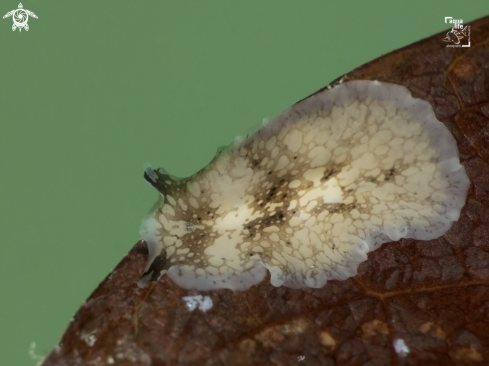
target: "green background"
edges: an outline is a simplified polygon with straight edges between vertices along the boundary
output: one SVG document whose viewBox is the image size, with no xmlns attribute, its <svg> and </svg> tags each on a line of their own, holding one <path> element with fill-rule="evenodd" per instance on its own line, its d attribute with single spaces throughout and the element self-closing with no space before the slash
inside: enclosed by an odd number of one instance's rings
<svg viewBox="0 0 489 366">
<path fill-rule="evenodd" d="M 12 31 L 12 17 L 0 21 L 0 366 L 32 365 L 36 363 L 28 353 L 31 342 L 37 342 L 37 354 L 46 354 L 54 347 L 74 314 L 94 289 L 139 239 L 138 231 L 141 219 L 157 200 L 157 193 L 142 179 L 143 163 L 149 162 L 178 176 L 188 176 L 208 164 L 219 145 L 224 145 L 266 117 L 271 117 L 345 73 L 375 58 L 450 27 L 444 20 L 445 16 L 471 21 L 489 13 L 487 2 L 355 1 L 342 2 L 310 1 L 85 1 L 73 2 L 26 0 L 22 5 L 40 18 L 29 20 L 30 31 Z M 1 0 L 0 15 L 17 8 L 17 2 Z"/>
</svg>

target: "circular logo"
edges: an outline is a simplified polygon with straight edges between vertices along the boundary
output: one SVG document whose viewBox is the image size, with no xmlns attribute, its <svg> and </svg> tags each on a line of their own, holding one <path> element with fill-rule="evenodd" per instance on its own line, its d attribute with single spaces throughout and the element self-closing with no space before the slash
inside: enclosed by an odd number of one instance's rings
<svg viewBox="0 0 489 366">
<path fill-rule="evenodd" d="M 16 9 L 13 15 L 13 21 L 16 27 L 24 27 L 27 23 L 28 19 L 28 15 L 26 11 L 23 9 Z"/>
</svg>

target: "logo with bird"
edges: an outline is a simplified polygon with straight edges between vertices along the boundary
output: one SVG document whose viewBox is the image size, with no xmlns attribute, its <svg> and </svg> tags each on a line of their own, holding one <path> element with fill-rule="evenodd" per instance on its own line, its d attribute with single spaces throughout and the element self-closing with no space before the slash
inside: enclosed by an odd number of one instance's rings
<svg viewBox="0 0 489 366">
<path fill-rule="evenodd" d="M 468 26 L 463 27 L 465 28 L 460 29 L 456 29 L 456 27 L 453 27 L 451 31 L 447 32 L 447 36 L 442 41 L 449 42 L 456 44 L 460 44 L 460 42 L 463 38 L 467 37 L 467 32 Z"/>
<path fill-rule="evenodd" d="M 27 32 L 29 29 L 28 22 L 29 16 L 33 17 L 37 19 L 38 17 L 37 15 L 30 11 L 26 9 L 24 9 L 22 3 L 19 3 L 18 8 L 11 11 L 4 15 L 3 18 L 4 19 L 8 17 L 12 16 L 13 20 L 12 30 L 14 31 L 18 28 L 20 33 L 23 27 Z"/>
</svg>

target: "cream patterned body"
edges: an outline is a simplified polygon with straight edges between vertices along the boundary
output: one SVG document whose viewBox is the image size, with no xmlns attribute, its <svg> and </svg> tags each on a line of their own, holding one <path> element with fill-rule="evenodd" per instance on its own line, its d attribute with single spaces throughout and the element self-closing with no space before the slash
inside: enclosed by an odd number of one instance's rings
<svg viewBox="0 0 489 366">
<path fill-rule="evenodd" d="M 412 97 L 407 89 L 398 85 L 369 81 L 352 81 L 318 93 L 298 103 L 254 132 L 240 138 L 219 153 L 209 165 L 189 178 L 179 180 L 162 170 L 145 169 L 145 177 L 163 195 L 159 207 L 142 222 L 141 233 L 149 248 L 149 260 L 145 273 L 138 284 L 142 286 L 166 273 L 181 287 L 208 290 L 218 288 L 245 290 L 263 279 L 268 268 L 273 286 L 322 288 L 329 279 L 345 279 L 355 275 L 359 264 L 367 258 L 367 253 L 376 249 L 383 243 L 406 238 L 429 240 L 443 235 L 458 218 L 466 197 L 469 181 L 459 160 L 456 142 L 446 127 L 437 120 L 431 107 L 427 102 Z"/>
</svg>

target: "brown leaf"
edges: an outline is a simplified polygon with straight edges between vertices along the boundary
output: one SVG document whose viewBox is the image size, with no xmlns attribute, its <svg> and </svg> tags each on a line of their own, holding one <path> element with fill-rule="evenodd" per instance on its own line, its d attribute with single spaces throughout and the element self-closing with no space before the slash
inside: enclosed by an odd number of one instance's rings
<svg viewBox="0 0 489 366">
<path fill-rule="evenodd" d="M 136 284 L 146 263 L 147 251 L 145 242 L 139 242 L 93 293 L 71 322 L 60 343 L 42 365 L 153 365 L 294 365 L 301 363 L 308 365 L 456 365 L 489 364 L 489 17 L 470 23 L 472 44 L 470 48 L 447 48 L 442 33 L 386 55 L 363 66 L 344 76 L 344 80 L 373 79 L 404 85 L 416 96 L 431 103 L 439 120 L 443 121 L 457 140 L 463 164 L 471 181 L 468 199 L 460 218 L 443 237 L 427 242 L 408 240 L 387 244 L 369 255 L 369 259 L 360 265 L 358 276 L 345 281 L 329 281 L 323 289 L 293 289 L 271 287 L 269 278 L 245 292 L 234 292 L 226 289 L 200 293 L 212 299 L 213 307 L 205 312 L 198 309 L 190 311 L 182 297 L 198 295 L 198 292 L 181 289 L 165 276 L 156 284 L 141 290 Z"/>
</svg>

